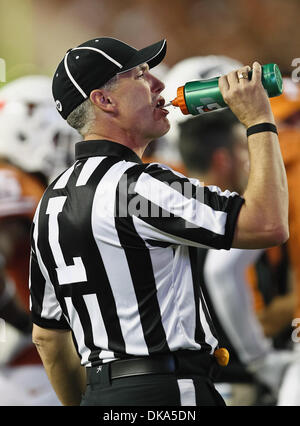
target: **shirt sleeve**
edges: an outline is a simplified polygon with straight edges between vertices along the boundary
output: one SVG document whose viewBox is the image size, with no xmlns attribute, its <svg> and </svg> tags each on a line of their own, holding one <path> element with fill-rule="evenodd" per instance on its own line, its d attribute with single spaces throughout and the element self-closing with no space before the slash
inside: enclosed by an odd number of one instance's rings
<svg viewBox="0 0 300 426">
<path fill-rule="evenodd" d="M 134 167 L 128 170 L 121 179 L 120 188 L 124 188 L 125 183 L 127 187 L 127 196 L 125 201 L 117 194 L 118 203 L 117 214 L 118 218 L 123 217 L 124 226 L 126 226 L 126 218 L 131 217 L 136 230 L 143 239 L 151 245 L 168 244 L 173 244 L 220 249 L 230 249 L 232 244 L 236 224 L 239 212 L 244 201 L 237 193 L 226 191 L 222 192 L 217 186 L 204 186 L 196 179 L 190 179 L 162 164 L 151 164 Z"/>
<path fill-rule="evenodd" d="M 33 323 L 43 328 L 56 329 L 70 329 L 68 322 L 63 314 L 61 307 L 56 295 L 54 288 L 48 276 L 46 269 L 43 264 L 37 247 L 35 241 L 35 228 L 37 225 L 34 220 L 32 227 L 31 238 L 30 274 L 29 276 L 30 298 L 30 309 Z"/>
</svg>

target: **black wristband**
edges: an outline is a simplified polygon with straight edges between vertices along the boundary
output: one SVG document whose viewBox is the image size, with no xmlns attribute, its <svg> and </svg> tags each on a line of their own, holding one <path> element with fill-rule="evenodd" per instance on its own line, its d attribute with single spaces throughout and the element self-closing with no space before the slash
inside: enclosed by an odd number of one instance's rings
<svg viewBox="0 0 300 426">
<path fill-rule="evenodd" d="M 253 134 L 263 132 L 268 132 L 270 131 L 275 133 L 278 134 L 277 129 L 277 128 L 274 124 L 265 122 L 267 123 L 260 123 L 252 126 L 247 129 L 247 137 L 248 137 Z"/>
</svg>

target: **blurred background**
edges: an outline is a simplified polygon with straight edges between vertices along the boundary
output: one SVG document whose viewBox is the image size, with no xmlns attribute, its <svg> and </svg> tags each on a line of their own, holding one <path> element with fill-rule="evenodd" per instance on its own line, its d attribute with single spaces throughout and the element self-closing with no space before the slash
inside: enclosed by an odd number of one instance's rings
<svg viewBox="0 0 300 426">
<path fill-rule="evenodd" d="M 168 50 L 166 64 L 171 66 L 185 57 L 197 55 L 220 54 L 237 59 L 246 65 L 256 59 L 263 63 L 276 62 L 284 72 L 291 72 L 291 60 L 300 56 L 300 42 L 298 30 L 300 22 L 300 1 L 293 0 L 191 0 L 187 2 L 180 0 L 110 0 L 25 0 L 0 0 L 0 56 L 6 60 L 8 81 L 25 74 L 34 73 L 42 73 L 51 74 L 66 51 L 88 39 L 100 36 L 109 36 L 119 38 L 138 48 L 164 38 L 168 39 Z"/>
<path fill-rule="evenodd" d="M 49 384 L 36 351 L 31 342 L 31 322 L 28 312 L 28 282 L 29 232 L 35 208 L 47 184 L 62 166 L 67 167 L 73 161 L 74 141 L 80 140 L 80 136 L 70 132 L 54 109 L 50 79 L 24 80 L 6 90 L 6 84 L 21 77 L 35 75 L 51 76 L 67 50 L 95 37 L 115 37 L 139 49 L 166 37 L 168 44 L 167 55 L 164 61 L 165 67 L 157 67 L 153 72 L 168 85 L 165 79 L 174 65 L 187 58 L 211 55 L 217 55 L 188 70 L 186 65 L 170 86 L 176 95 L 177 80 L 193 79 L 215 67 L 215 61 L 219 61 L 220 69 L 234 66 L 223 57 L 231 58 L 243 64 L 252 64 L 255 59 L 264 64 L 276 62 L 285 77 L 298 77 L 296 66 L 300 64 L 300 0 L 294 0 L 94 0 L 0 0 L 0 395 L 0 405 L 59 405 L 58 401 Z M 300 205 L 298 194 L 300 175 L 300 86 L 287 78 L 284 84 L 284 95 L 273 101 L 272 105 L 280 134 L 281 149 L 287 172 L 290 196 L 290 239 L 287 245 L 264 251 L 259 259 L 251 264 L 246 276 L 232 288 L 234 302 L 239 303 L 240 323 L 249 328 L 257 319 L 262 333 L 255 351 L 254 343 L 240 332 L 239 337 L 245 347 L 245 351 L 237 354 L 237 361 L 234 365 L 234 340 L 231 353 L 232 365 L 239 367 L 221 380 L 222 395 L 229 405 L 300 405 L 300 365 L 299 334 L 292 339 L 292 320 L 295 328 L 300 322 Z M 172 142 L 154 141 L 146 159 L 163 162 L 186 174 L 186 166 L 174 145 L 175 136 L 170 131 Z M 205 135 L 201 155 L 204 159 L 207 148 L 206 138 L 216 129 L 218 114 L 213 114 L 206 127 L 189 131 L 196 134 L 195 145 L 198 150 L 201 140 L 197 134 Z M 33 200 L 30 210 L 6 211 L 8 197 L 13 203 Z M 224 169 L 234 171 L 237 167 L 230 149 L 224 157 L 224 148 L 221 143 Z M 251 292 L 251 304 L 248 317 L 237 295 L 243 285 L 245 298 Z M 263 354 L 260 364 L 255 363 L 259 347 L 269 346 L 267 355 Z M 219 276 L 231 271 L 234 260 L 228 259 L 226 271 Z M 3 60 L 6 68 L 6 83 L 3 81 Z M 213 167 L 213 155 L 211 151 L 208 167 Z M 234 325 L 226 329 L 227 334 L 236 330 Z M 45 150 L 40 152 L 40 140 L 44 141 Z M 19 312 L 10 316 L 7 308 L 10 302 L 11 312 Z M 172 100 L 170 92 L 166 97 L 166 101 Z M 198 176 L 206 180 L 199 169 Z M 53 108 L 56 118 L 48 111 Z M 213 269 L 221 262 L 213 262 Z M 16 304 L 21 297 L 21 308 Z M 224 176 L 219 179 L 225 184 Z M 294 364 L 295 347 L 297 352 Z M 219 161 L 217 171 L 221 170 Z"/>
</svg>

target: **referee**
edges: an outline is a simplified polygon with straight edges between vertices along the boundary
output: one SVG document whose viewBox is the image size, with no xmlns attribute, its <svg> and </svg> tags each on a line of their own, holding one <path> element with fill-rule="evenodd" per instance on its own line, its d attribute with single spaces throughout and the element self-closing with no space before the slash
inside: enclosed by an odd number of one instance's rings
<svg viewBox="0 0 300 426">
<path fill-rule="evenodd" d="M 170 128 L 161 93 L 165 86 L 148 70 L 163 61 L 166 51 L 166 40 L 138 50 L 114 38 L 96 38 L 68 51 L 58 66 L 53 79 L 53 93 L 58 111 L 84 138 L 75 146 L 76 162 L 48 187 L 36 211 L 32 231 L 31 272 L 30 279 L 33 338 L 55 391 L 64 405 L 225 405 L 210 380 L 217 363 L 214 355 L 218 342 L 195 272 L 196 249 L 203 246 L 218 249 L 265 247 L 282 243 L 288 238 L 287 210 L 288 198 L 286 179 L 270 104 L 261 82 L 261 66 L 254 62 L 252 81 L 247 80 L 248 66 L 220 78 L 219 85 L 225 100 L 238 118 L 248 128 L 251 169 L 248 186 L 243 198 L 229 191 L 222 192 L 216 187 L 204 187 L 195 179 L 189 179 L 160 164 L 142 164 L 141 157 L 149 142 L 165 134 Z"/>
</svg>

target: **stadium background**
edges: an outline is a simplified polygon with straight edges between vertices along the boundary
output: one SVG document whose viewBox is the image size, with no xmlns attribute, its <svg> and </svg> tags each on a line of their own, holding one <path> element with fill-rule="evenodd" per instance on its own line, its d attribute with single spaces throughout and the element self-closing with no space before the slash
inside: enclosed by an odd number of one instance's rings
<svg viewBox="0 0 300 426">
<path fill-rule="evenodd" d="M 109 0 L 0 0 L 0 55 L 6 62 L 8 81 L 24 74 L 35 73 L 51 74 L 66 50 L 90 38 L 106 35 L 122 39 L 138 48 L 165 37 L 168 41 L 167 65 L 171 66 L 185 57 L 196 55 L 219 54 L 226 55 L 237 59 L 243 63 L 251 63 L 255 58 L 263 63 L 276 62 L 284 72 L 291 72 L 291 60 L 300 56 L 300 41 L 298 31 L 300 20 L 300 2 L 296 0 L 203 0 L 191 0 L 187 2 L 182 0 Z"/>
</svg>

